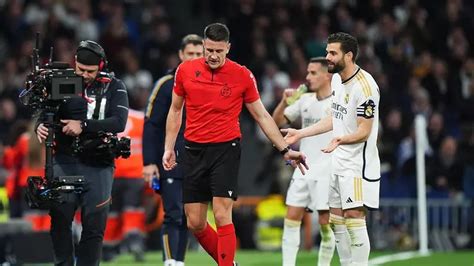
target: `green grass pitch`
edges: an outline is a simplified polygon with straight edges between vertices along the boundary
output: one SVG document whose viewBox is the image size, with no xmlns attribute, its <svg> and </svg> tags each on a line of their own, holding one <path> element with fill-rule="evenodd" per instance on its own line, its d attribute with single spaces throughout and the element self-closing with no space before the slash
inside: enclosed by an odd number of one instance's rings
<svg viewBox="0 0 474 266">
<path fill-rule="evenodd" d="M 434 253 L 427 257 L 415 258 L 403 261 L 389 262 L 382 265 L 389 266 L 474 266 L 474 250 L 469 251 L 461 251 L 445 253 Z M 240 264 L 240 266 L 276 266 L 281 265 L 281 252 L 248 251 L 238 250 L 236 259 Z M 162 265 L 160 252 L 154 252 L 152 253 L 147 253 L 145 262 L 139 263 L 134 262 L 133 257 L 129 255 L 122 255 L 112 262 L 106 263 L 101 263 L 101 265 L 109 266 L 116 265 L 130 266 L 137 265 L 152 266 Z M 205 266 L 218 265 L 204 252 L 199 252 L 193 251 L 187 253 L 186 262 L 186 266 Z M 297 266 L 312 266 L 316 265 L 316 261 L 317 251 L 303 251 L 298 254 Z M 386 255 L 394 254 L 397 252 L 373 252 L 370 258 Z M 339 265 L 337 257 L 332 260 L 332 265 Z"/>
</svg>

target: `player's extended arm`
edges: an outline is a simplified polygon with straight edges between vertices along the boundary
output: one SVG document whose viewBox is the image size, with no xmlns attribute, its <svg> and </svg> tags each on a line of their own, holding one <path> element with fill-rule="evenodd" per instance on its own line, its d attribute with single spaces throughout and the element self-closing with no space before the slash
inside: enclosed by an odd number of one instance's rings
<svg viewBox="0 0 474 266">
<path fill-rule="evenodd" d="M 358 126 L 356 131 L 354 133 L 333 138 L 332 140 L 326 148 L 321 151 L 327 153 L 331 152 L 336 149 L 339 145 L 350 144 L 360 143 L 366 141 L 370 134 L 373 122 L 373 118 L 368 119 L 363 117 L 358 117 L 357 122 Z"/>
<path fill-rule="evenodd" d="M 285 140 L 288 144 L 292 144 L 305 137 L 307 137 L 322 134 L 332 130 L 332 116 L 328 115 L 328 116 L 322 119 L 316 123 L 308 127 L 301 129 L 297 130 L 292 128 L 285 129 L 281 129 L 281 132 L 286 133 Z"/>
<path fill-rule="evenodd" d="M 173 92 L 172 98 L 172 102 L 170 108 L 167 119 L 166 126 L 165 149 L 163 159 L 163 166 L 165 170 L 170 170 L 176 166 L 176 159 L 174 151 L 176 140 L 179 130 L 181 126 L 182 116 L 182 110 L 184 103 L 184 97 L 180 96 Z"/>
<path fill-rule="evenodd" d="M 286 95 L 295 90 L 286 89 L 283 93 L 281 101 L 279 103 L 273 112 L 272 117 L 277 125 L 278 127 L 282 127 L 284 125 L 289 123 L 288 119 L 285 117 L 284 112 L 286 107 L 288 107 L 288 105 L 286 101 L 287 97 L 288 96 Z"/>
</svg>

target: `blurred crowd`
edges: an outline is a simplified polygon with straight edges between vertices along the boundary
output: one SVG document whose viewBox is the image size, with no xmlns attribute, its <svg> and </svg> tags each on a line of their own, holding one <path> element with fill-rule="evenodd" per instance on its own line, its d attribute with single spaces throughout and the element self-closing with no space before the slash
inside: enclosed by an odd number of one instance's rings
<svg viewBox="0 0 474 266">
<path fill-rule="evenodd" d="M 326 39 L 329 33 L 340 31 L 348 32 L 358 38 L 360 46 L 359 65 L 373 75 L 379 86 L 381 94 L 379 148 L 383 167 L 381 197 L 414 197 L 416 193 L 414 115 L 421 114 L 427 118 L 429 146 L 426 150 L 428 196 L 440 198 L 457 198 L 467 195 L 474 197 L 474 187 L 465 185 L 474 172 L 474 40 L 473 2 L 465 0 L 434 1 L 418 0 L 340 0 L 204 0 L 200 1 L 172 0 L 107 0 L 91 1 L 39 0 L 0 0 L 0 118 L 0 158 L 5 147 L 14 145 L 26 128 L 32 114 L 18 100 L 25 78 L 31 67 L 30 55 L 34 46 L 34 33 L 41 32 L 40 54 L 46 61 L 51 46 L 55 46 L 53 60 L 72 63 L 76 46 L 80 40 L 88 39 L 98 41 L 105 48 L 111 69 L 126 83 L 132 108 L 143 111 L 155 80 L 180 63 L 177 54 L 179 41 L 185 34 L 194 33 L 200 34 L 206 24 L 217 21 L 226 23 L 230 28 L 232 45 L 230 58 L 248 67 L 256 76 L 262 100 L 270 113 L 277 104 L 284 89 L 297 86 L 305 81 L 307 63 L 310 57 L 325 56 Z M 248 114 L 243 112 L 242 122 L 244 137 L 250 141 L 264 142 Z M 247 165 L 249 169 L 256 168 L 256 180 L 275 177 L 275 172 L 261 170 L 261 166 Z M 249 159 L 260 150 L 249 147 L 243 151 Z M 4 166 L 0 168 L 0 181 L 4 183 L 8 170 Z M 271 158 L 279 155 L 269 150 L 264 156 Z M 288 175 L 287 170 L 279 175 Z"/>
</svg>

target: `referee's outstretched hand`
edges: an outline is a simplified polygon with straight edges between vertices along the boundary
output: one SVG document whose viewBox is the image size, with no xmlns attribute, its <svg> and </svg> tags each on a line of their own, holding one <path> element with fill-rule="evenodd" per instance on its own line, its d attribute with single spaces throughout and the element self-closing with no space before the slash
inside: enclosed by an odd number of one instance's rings
<svg viewBox="0 0 474 266">
<path fill-rule="evenodd" d="M 163 163 L 164 170 L 169 171 L 176 167 L 177 166 L 176 159 L 175 151 L 173 150 L 165 150 L 162 160 L 162 165 Z"/>
<path fill-rule="evenodd" d="M 292 128 L 286 128 L 284 129 L 280 129 L 281 132 L 286 134 L 284 137 L 285 142 L 289 145 L 291 145 L 295 143 L 301 138 L 299 134 L 299 130 Z"/>
<path fill-rule="evenodd" d="M 305 170 L 309 170 L 309 168 L 306 163 L 306 157 L 302 152 L 296 151 L 290 149 L 285 155 L 285 159 L 291 166 L 295 168 L 298 167 L 301 172 L 304 176 L 305 173 Z"/>
</svg>

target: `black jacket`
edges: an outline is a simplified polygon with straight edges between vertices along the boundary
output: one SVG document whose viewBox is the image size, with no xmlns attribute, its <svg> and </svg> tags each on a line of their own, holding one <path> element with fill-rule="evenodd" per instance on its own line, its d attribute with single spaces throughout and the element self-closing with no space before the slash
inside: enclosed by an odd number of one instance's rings
<svg viewBox="0 0 474 266">
<path fill-rule="evenodd" d="M 56 153 L 72 155 L 72 145 L 75 137 L 65 135 L 62 131 L 62 126 L 59 120 L 68 119 L 85 121 L 85 125 L 81 137 L 85 135 L 92 136 L 99 132 L 108 132 L 116 134 L 123 131 L 126 125 L 128 113 L 128 98 L 126 88 L 123 82 L 115 77 L 110 83 L 102 83 L 96 82 L 86 89 L 83 97 L 68 99 L 60 105 L 55 117 L 55 124 L 60 125 L 55 127 L 55 149 Z M 96 102 L 102 93 L 102 106 L 100 110 L 98 119 L 93 119 Z M 42 113 L 37 123 L 43 123 L 46 119 Z M 107 164 L 113 164 L 113 161 L 108 160 Z"/>
<path fill-rule="evenodd" d="M 171 171 L 164 171 L 162 164 L 162 157 L 164 152 L 164 148 L 166 128 L 166 122 L 172 99 L 172 90 L 173 88 L 175 69 L 168 74 L 159 79 L 156 83 L 149 99 L 146 111 L 143 135 L 143 155 L 144 165 L 155 164 L 159 167 L 161 177 L 183 178 L 183 174 L 181 164 L 180 164 Z M 184 139 L 185 117 L 184 108 L 182 124 L 176 139 L 175 150 L 178 163 L 180 160 L 182 155 L 184 155 Z"/>
</svg>

